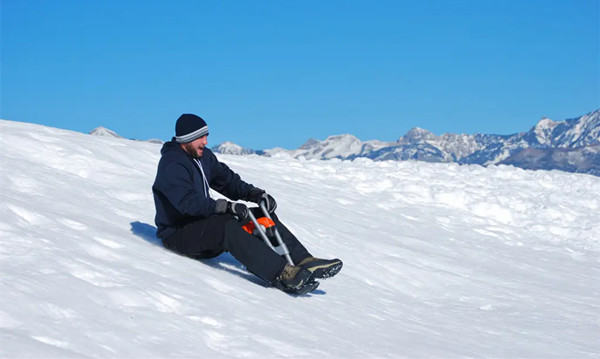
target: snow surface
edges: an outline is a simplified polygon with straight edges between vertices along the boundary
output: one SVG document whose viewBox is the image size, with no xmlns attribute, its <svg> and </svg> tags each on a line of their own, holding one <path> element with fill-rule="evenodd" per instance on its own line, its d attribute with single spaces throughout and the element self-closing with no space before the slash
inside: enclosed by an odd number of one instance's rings
<svg viewBox="0 0 600 359">
<path fill-rule="evenodd" d="M 153 357 L 243 358 L 308 357 L 314 358 L 423 357 L 583 358 L 600 356 L 600 177 L 554 171 L 528 171 L 507 166 L 489 167 L 390 161 L 304 161 L 281 157 L 218 155 L 248 181 L 268 190 L 279 202 L 279 215 L 315 256 L 343 258 L 345 266 L 340 275 L 322 282 L 320 288 L 310 295 L 293 297 L 263 284 L 228 254 L 201 263 L 164 250 L 154 235 L 152 186 L 161 145 L 122 139 L 93 136 L 36 125 L 0 120 L 1 171 L 0 236 L 0 357 Z"/>
</svg>

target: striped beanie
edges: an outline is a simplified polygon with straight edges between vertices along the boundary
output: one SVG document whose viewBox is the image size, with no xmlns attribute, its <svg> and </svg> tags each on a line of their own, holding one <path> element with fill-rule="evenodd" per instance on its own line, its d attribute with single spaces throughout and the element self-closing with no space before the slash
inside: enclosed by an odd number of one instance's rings
<svg viewBox="0 0 600 359">
<path fill-rule="evenodd" d="M 182 114 L 178 119 L 176 123 L 176 134 L 175 138 L 176 142 L 181 143 L 186 143 L 191 142 L 195 140 L 208 134 L 208 127 L 205 121 L 200 117 L 193 114 Z"/>
</svg>

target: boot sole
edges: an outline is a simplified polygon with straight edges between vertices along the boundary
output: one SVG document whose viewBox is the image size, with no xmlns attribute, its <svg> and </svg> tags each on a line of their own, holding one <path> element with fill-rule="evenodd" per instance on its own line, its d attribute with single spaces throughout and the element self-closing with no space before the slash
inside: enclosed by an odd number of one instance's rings
<svg viewBox="0 0 600 359">
<path fill-rule="evenodd" d="M 314 275 L 312 272 L 305 268 L 301 268 L 299 273 L 297 273 L 296 278 L 298 282 L 294 284 L 290 283 L 286 284 L 281 281 L 277 282 L 276 285 L 279 289 L 289 294 L 299 295 L 308 293 L 313 291 L 319 286 L 319 282 L 316 282 Z"/>
<path fill-rule="evenodd" d="M 316 281 L 312 281 L 305 284 L 301 287 L 300 288 L 284 290 L 287 293 L 295 295 L 301 295 L 309 293 L 317 289 L 320 283 Z"/>
<path fill-rule="evenodd" d="M 305 283 L 297 287 L 285 287 L 283 284 L 279 283 L 276 284 L 275 287 L 290 295 L 301 295 L 309 293 L 315 290 L 316 290 L 320 283 L 311 278 L 312 280 Z"/>
<path fill-rule="evenodd" d="M 313 273 L 313 277 L 320 279 L 326 279 L 334 276 L 340 272 L 343 266 L 343 262 L 339 261 L 339 262 L 320 265 L 312 267 L 308 266 L 304 267 L 308 270 Z"/>
</svg>

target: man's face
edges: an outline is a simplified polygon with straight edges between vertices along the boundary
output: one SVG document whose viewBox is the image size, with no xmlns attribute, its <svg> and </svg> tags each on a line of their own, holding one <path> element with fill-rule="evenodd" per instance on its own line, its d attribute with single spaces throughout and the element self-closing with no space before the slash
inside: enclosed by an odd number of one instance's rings
<svg viewBox="0 0 600 359">
<path fill-rule="evenodd" d="M 182 144 L 183 149 L 191 156 L 194 158 L 199 158 L 202 156 L 204 148 L 207 144 L 207 135 L 204 136 L 199 138 L 193 141 L 188 143 Z"/>
</svg>

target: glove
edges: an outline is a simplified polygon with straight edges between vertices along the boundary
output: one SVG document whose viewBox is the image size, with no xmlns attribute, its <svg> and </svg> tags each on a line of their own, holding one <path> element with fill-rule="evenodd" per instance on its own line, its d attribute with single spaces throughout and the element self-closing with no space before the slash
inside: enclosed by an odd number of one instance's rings
<svg viewBox="0 0 600 359">
<path fill-rule="evenodd" d="M 251 189 L 246 197 L 246 200 L 252 202 L 259 204 L 264 201 L 268 212 L 272 213 L 277 209 L 277 204 L 274 198 L 263 190 L 255 187 Z"/>
<path fill-rule="evenodd" d="M 247 221 L 249 215 L 248 214 L 248 208 L 245 204 L 241 203 L 239 203 L 229 202 L 227 212 L 234 215 L 238 217 L 238 221 L 243 222 Z"/>
<path fill-rule="evenodd" d="M 231 202 L 224 199 L 217 199 L 215 207 L 215 213 L 219 214 L 223 214 L 228 213 L 238 217 L 238 221 L 246 221 L 248 217 L 248 207 L 244 204 Z"/>
</svg>

